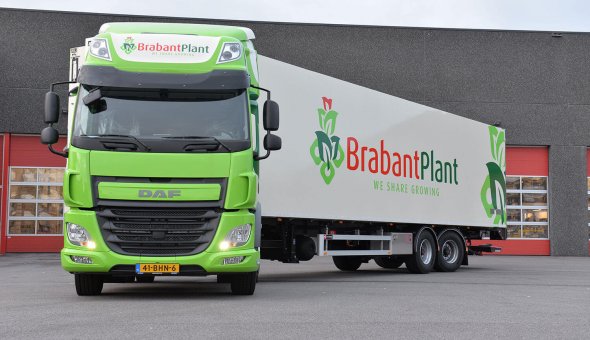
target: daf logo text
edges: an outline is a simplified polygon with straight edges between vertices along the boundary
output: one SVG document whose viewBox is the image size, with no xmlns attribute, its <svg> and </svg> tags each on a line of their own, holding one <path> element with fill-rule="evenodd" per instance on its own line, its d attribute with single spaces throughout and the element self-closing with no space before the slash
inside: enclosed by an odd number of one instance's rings
<svg viewBox="0 0 590 340">
<path fill-rule="evenodd" d="M 152 190 L 144 189 L 138 191 L 138 197 L 143 198 L 170 198 L 179 197 L 181 194 L 181 190 Z"/>
</svg>

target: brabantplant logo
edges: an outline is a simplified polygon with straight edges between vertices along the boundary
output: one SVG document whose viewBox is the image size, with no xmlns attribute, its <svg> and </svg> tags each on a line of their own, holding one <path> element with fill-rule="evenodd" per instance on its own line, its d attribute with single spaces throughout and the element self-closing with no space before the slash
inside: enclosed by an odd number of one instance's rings
<svg viewBox="0 0 590 340">
<path fill-rule="evenodd" d="M 132 37 L 127 37 L 124 42 L 121 46 L 120 48 L 127 54 L 129 54 L 131 53 L 137 48 Z"/>
<path fill-rule="evenodd" d="M 335 170 L 340 167 L 345 157 L 343 148 L 340 144 L 340 137 L 335 135 L 336 121 L 339 112 L 332 110 L 332 99 L 326 97 L 322 97 L 323 103 L 323 108 L 318 108 L 319 123 L 321 130 L 315 131 L 316 137 L 310 149 L 311 156 L 315 164 L 320 166 L 320 174 L 327 185 L 329 185 L 335 176 Z"/>
<path fill-rule="evenodd" d="M 481 200 L 485 211 L 488 218 L 493 219 L 493 224 L 497 225 L 506 223 L 506 206 L 505 202 L 506 196 L 506 186 L 504 174 L 504 170 L 506 166 L 504 150 L 505 150 L 505 132 L 493 126 L 489 126 L 491 153 L 495 162 L 488 162 L 486 165 L 488 172 L 481 190 Z"/>
</svg>

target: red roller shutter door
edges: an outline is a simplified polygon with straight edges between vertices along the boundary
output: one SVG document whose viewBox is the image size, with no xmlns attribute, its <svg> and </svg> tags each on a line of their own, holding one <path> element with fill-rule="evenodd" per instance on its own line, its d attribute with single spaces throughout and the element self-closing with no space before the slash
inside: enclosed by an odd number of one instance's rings
<svg viewBox="0 0 590 340">
<path fill-rule="evenodd" d="M 9 161 L 8 167 L 28 167 L 32 168 L 55 167 L 60 167 L 62 168 L 66 166 L 66 159 L 62 157 L 50 153 L 45 145 L 40 144 L 39 136 L 31 136 L 14 135 L 10 136 Z M 6 237 L 6 252 L 59 252 L 63 246 L 63 235 L 21 235 L 8 233 Z M 61 137 L 59 142 L 54 147 L 58 150 L 63 149 L 66 143 L 66 137 Z M 6 178 L 5 187 L 8 192 L 10 174 L 7 166 L 5 169 L 6 173 L 4 177 Z M 8 218 L 9 212 L 3 218 L 6 230 L 8 230 Z M 7 199 L 3 204 L 3 208 L 9 211 Z"/>
<path fill-rule="evenodd" d="M 507 176 L 548 176 L 548 148 L 544 147 L 507 147 L 506 152 L 507 168 L 506 172 Z M 550 255 L 550 240 L 546 239 L 510 239 L 503 241 L 479 240 L 471 242 L 475 245 L 491 243 L 502 248 L 501 255 Z"/>
<path fill-rule="evenodd" d="M 6 220 L 7 208 L 5 203 L 7 200 L 5 186 L 5 177 L 6 169 L 8 165 L 8 158 L 7 160 L 8 151 L 4 149 L 9 146 L 5 141 L 5 135 L 0 135 L 0 254 L 4 254 L 6 250 L 6 223 L 1 222 Z"/>
</svg>

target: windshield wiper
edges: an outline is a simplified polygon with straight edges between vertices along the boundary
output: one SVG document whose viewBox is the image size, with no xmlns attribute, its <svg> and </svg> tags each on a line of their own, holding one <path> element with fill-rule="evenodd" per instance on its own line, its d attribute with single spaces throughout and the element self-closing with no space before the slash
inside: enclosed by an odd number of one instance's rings
<svg viewBox="0 0 590 340">
<path fill-rule="evenodd" d="M 172 139 L 210 139 L 214 141 L 219 145 L 226 149 L 227 151 L 232 152 L 232 151 L 227 145 L 222 142 L 217 138 L 212 136 L 165 136 L 161 138 Z"/>
<path fill-rule="evenodd" d="M 134 136 L 130 135 L 112 134 L 99 134 L 101 135 L 91 136 L 86 136 L 89 137 L 100 137 L 98 138 L 107 137 L 113 137 L 129 139 L 135 141 L 130 143 L 134 145 L 137 147 L 137 146 L 141 146 L 144 150 L 145 151 L 150 151 L 151 149 L 146 145 L 140 141 Z"/>
</svg>

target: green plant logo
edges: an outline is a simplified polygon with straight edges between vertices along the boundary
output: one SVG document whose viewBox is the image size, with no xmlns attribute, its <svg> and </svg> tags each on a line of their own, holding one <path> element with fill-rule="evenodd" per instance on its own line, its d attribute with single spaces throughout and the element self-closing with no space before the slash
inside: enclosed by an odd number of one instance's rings
<svg viewBox="0 0 590 340">
<path fill-rule="evenodd" d="M 124 42 L 121 46 L 120 48 L 127 54 L 129 54 L 131 53 L 137 48 L 132 37 L 127 37 Z"/>
<path fill-rule="evenodd" d="M 481 200 L 486 214 L 488 218 L 493 219 L 493 224 L 497 225 L 505 223 L 507 218 L 506 213 L 506 186 L 504 172 L 506 165 L 504 150 L 505 150 L 505 132 L 493 126 L 489 126 L 491 153 L 495 162 L 488 162 L 486 166 L 488 170 L 488 174 L 485 179 L 481 191 Z"/>
<path fill-rule="evenodd" d="M 340 167 L 344 159 L 344 151 L 340 143 L 340 137 L 335 135 L 336 121 L 339 112 L 332 110 L 332 99 L 326 97 L 322 97 L 323 103 L 323 108 L 318 108 L 319 124 L 321 129 L 315 132 L 316 137 L 310 148 L 311 156 L 315 164 L 319 166 L 320 174 L 327 185 L 331 183 L 335 175 L 335 170 Z"/>
</svg>

